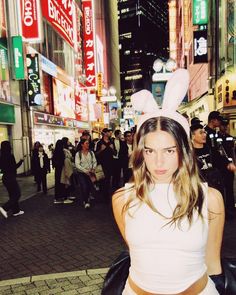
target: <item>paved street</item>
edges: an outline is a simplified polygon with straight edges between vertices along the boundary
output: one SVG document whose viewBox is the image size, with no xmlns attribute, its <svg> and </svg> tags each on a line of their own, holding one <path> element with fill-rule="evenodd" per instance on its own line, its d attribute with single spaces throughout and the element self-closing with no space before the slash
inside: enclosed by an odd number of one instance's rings
<svg viewBox="0 0 236 295">
<path fill-rule="evenodd" d="M 59 204 L 53 205 L 53 189 L 50 189 L 47 197 L 41 193 L 35 194 L 36 187 L 31 176 L 18 178 L 23 194 L 21 205 L 26 214 L 18 217 L 10 217 L 6 220 L 0 217 L 1 248 L 0 255 L 0 295 L 15 294 L 19 295 L 28 294 L 66 294 L 70 295 L 77 294 L 100 294 L 101 287 L 107 268 L 124 247 L 113 220 L 110 206 L 97 200 L 90 211 L 85 211 L 78 203 L 63 205 Z M 226 222 L 223 250 L 223 256 L 234 256 L 236 247 L 236 221 Z M 0 204 L 7 198 L 5 190 L 0 182 Z M 53 187 L 53 173 L 48 178 L 48 187 Z"/>
</svg>

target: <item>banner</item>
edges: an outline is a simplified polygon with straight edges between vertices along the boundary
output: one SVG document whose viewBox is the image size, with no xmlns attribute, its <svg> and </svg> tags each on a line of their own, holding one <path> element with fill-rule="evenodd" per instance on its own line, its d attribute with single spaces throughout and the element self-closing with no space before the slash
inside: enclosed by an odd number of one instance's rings
<svg viewBox="0 0 236 295">
<path fill-rule="evenodd" d="M 41 0 L 42 15 L 43 15 L 60 35 L 73 47 L 74 47 L 76 38 L 77 38 L 77 33 L 75 29 L 76 28 L 75 23 L 75 4 L 73 0 Z"/>
<path fill-rule="evenodd" d="M 41 21 L 40 8 L 40 0 L 18 0 L 18 5 L 19 25 L 20 31 L 23 38 L 25 40 L 30 43 L 38 43 L 42 42 L 41 25 L 42 19 Z"/>
<path fill-rule="evenodd" d="M 43 98 L 41 92 L 40 69 L 39 71 L 39 58 L 38 54 L 27 54 L 26 57 L 28 81 L 27 80 L 28 88 L 28 93 L 29 105 L 32 106 L 42 106 L 43 100 Z"/>
<path fill-rule="evenodd" d="M 84 57 L 85 67 L 86 81 L 85 83 L 87 87 L 96 87 L 96 79 L 95 58 L 95 54 L 94 33 L 93 14 L 92 5 L 92 1 L 90 0 L 83 0 L 82 3 L 83 15 L 83 19 L 84 41 Z"/>
<path fill-rule="evenodd" d="M 193 25 L 203 25 L 208 23 L 208 0 L 193 0 Z"/>
<path fill-rule="evenodd" d="M 207 30 L 201 30 L 197 31 L 194 31 L 193 34 L 193 44 L 194 60 L 194 64 L 201 63 L 208 63 L 207 43 Z"/>
<path fill-rule="evenodd" d="M 22 36 L 13 36 L 12 39 L 13 60 L 13 62 L 14 78 L 17 80 L 24 80 L 25 78 L 24 58 L 23 47 Z"/>
</svg>

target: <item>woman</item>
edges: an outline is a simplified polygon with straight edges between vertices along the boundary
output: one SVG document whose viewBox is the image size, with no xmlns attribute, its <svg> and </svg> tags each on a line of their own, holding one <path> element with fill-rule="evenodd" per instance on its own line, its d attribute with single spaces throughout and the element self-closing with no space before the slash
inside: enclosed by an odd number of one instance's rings
<svg viewBox="0 0 236 295">
<path fill-rule="evenodd" d="M 6 202 L 0 209 L 1 214 L 6 218 L 8 217 L 8 213 L 11 209 L 12 210 L 13 216 L 18 216 L 24 214 L 24 211 L 20 210 L 19 204 L 19 200 L 21 196 L 21 193 L 20 188 L 16 179 L 17 172 L 17 168 L 19 168 L 23 162 L 23 158 L 17 163 L 16 164 L 15 158 L 11 151 L 11 146 L 9 141 L 2 141 L 1 145 L 0 168 L 3 175 L 2 177 L 2 181 L 8 192 L 9 196 L 9 201 Z"/>
<path fill-rule="evenodd" d="M 95 193 L 95 190 L 93 184 L 96 180 L 95 173 L 95 169 L 97 165 L 96 157 L 89 147 L 90 145 L 89 140 L 85 139 L 81 139 L 80 143 L 78 145 L 78 150 L 75 157 L 75 165 L 79 172 L 78 173 L 78 177 L 80 185 L 81 192 L 81 196 L 83 199 L 83 204 L 85 209 L 89 209 L 90 207 L 90 203 L 89 199 L 90 195 Z"/>
<path fill-rule="evenodd" d="M 209 275 L 221 276 L 220 252 L 224 222 L 224 208 L 221 194 L 216 190 L 202 183 L 198 175 L 198 169 L 193 156 L 193 151 L 189 137 L 189 127 L 186 119 L 175 111 L 180 101 L 179 97 L 175 100 L 177 94 L 173 82 L 177 83 L 178 87 L 183 84 L 182 77 L 185 73 L 183 70 L 177 73 L 178 79 L 174 78 L 167 87 L 167 95 L 165 92 L 162 110 L 153 110 L 154 103 L 148 94 L 150 101 L 146 103 L 145 95 L 137 93 L 132 97 L 132 103 L 135 107 L 135 100 L 144 101 L 146 110 L 148 105 L 151 109 L 150 113 L 142 116 L 135 139 L 132 160 L 134 182 L 123 190 L 119 190 L 113 197 L 113 209 L 115 218 L 121 233 L 129 248 L 131 260 L 131 264 L 123 295 L 146 294 L 212 295 L 219 294 Z M 181 93 L 182 99 L 185 93 Z"/>
</svg>

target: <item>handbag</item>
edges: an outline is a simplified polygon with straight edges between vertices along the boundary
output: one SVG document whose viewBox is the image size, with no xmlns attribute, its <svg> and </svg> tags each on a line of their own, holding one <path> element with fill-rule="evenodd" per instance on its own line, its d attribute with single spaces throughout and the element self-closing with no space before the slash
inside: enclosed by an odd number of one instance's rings
<svg viewBox="0 0 236 295">
<path fill-rule="evenodd" d="M 105 175 L 101 164 L 98 164 L 95 169 L 95 173 L 94 171 L 96 178 L 96 180 L 99 181 L 105 178 Z"/>
<path fill-rule="evenodd" d="M 130 257 L 128 249 L 121 252 L 121 253 L 115 260 L 112 264 L 107 273 L 104 281 L 102 290 L 101 295 L 121 295 L 123 291 L 129 274 L 130 262 Z"/>
</svg>

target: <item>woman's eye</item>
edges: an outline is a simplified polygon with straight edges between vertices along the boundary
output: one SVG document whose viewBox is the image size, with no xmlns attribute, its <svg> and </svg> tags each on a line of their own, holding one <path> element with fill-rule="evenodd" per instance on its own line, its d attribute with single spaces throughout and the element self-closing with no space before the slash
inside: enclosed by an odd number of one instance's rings
<svg viewBox="0 0 236 295">
<path fill-rule="evenodd" d="M 172 154 L 176 151 L 173 149 L 169 149 L 165 151 L 167 152 L 165 153 L 170 154 Z"/>
<path fill-rule="evenodd" d="M 153 152 L 153 150 L 149 149 L 145 149 L 145 154 L 148 155 L 152 154 Z"/>
</svg>

